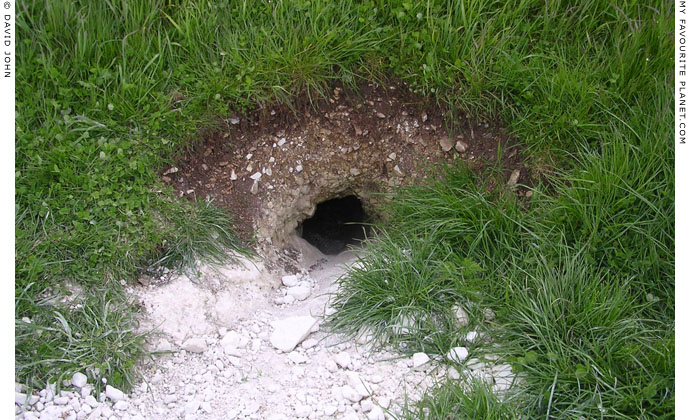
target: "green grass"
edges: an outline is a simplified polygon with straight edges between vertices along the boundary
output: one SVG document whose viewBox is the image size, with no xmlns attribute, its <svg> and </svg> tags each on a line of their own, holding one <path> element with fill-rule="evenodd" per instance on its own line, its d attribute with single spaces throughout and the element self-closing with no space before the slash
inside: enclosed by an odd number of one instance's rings
<svg viewBox="0 0 690 420">
<path fill-rule="evenodd" d="M 368 324 L 406 351 L 416 348 L 439 353 L 460 340 L 449 309 L 456 302 L 466 306 L 476 326 L 493 337 L 501 355 L 527 377 L 516 398 L 500 403 L 478 385 L 465 390 L 452 382 L 421 403 L 437 418 L 447 418 L 460 406 L 477 417 L 628 418 L 670 417 L 674 402 L 673 185 L 672 118 L 672 2 L 495 0 L 230 2 L 193 1 L 21 1 L 18 6 L 16 153 L 16 354 L 18 379 L 39 385 L 61 373 L 98 368 L 115 385 L 131 383 L 131 367 L 142 352 L 120 283 L 160 264 L 183 269 L 199 257 L 221 262 L 227 249 L 240 250 L 229 217 L 208 204 L 177 200 L 156 176 L 205 129 L 222 128 L 229 114 L 274 102 L 288 103 L 297 96 L 320 97 L 335 80 L 354 87 L 361 81 L 391 77 L 438 101 L 449 111 L 449 126 L 457 115 L 500 117 L 522 146 L 535 173 L 548 176 L 548 184 L 534 186 L 534 199 L 525 203 L 503 188 L 487 191 L 487 178 L 499 179 L 499 171 L 478 175 L 460 167 L 445 171 L 441 180 L 401 192 L 392 210 L 394 216 L 379 241 L 362 255 L 364 269 L 345 277 L 333 325 L 353 333 Z M 42 299 L 67 280 L 82 286 L 86 299 L 77 311 Z M 412 315 L 418 324 L 401 336 L 396 326 Z M 499 315 L 493 322 L 485 319 L 482 309 L 489 306 Z M 490 351 L 479 344 L 470 350 L 477 355 Z"/>
<path fill-rule="evenodd" d="M 536 185 L 533 200 L 522 202 L 507 189 L 487 190 L 486 183 L 495 173 L 473 174 L 461 167 L 451 168 L 427 186 L 410 188 L 396 196 L 391 211 L 393 215 L 383 235 L 362 253 L 363 267 L 344 276 L 331 325 L 351 334 L 366 324 L 403 351 L 423 350 L 443 354 L 467 332 L 449 322 L 448 306 L 458 302 L 468 308 L 473 325 L 492 337 L 497 347 L 471 346 L 471 357 L 495 352 L 526 377 L 509 402 L 491 402 L 511 418 L 662 418 L 674 416 L 674 330 L 673 183 L 670 4 L 641 5 L 586 2 L 568 8 L 557 2 L 545 7 L 527 2 L 505 5 L 504 10 L 492 2 L 474 2 L 474 21 L 491 47 L 478 58 L 487 66 L 476 77 L 482 97 L 460 93 L 454 103 L 461 107 L 470 100 L 480 101 L 488 113 L 500 110 L 515 135 L 526 145 L 533 164 L 549 163 L 549 186 Z M 482 401 L 482 393 L 450 383 L 418 406 L 432 409 L 429 418 L 464 418 L 459 413 Z M 424 320 L 403 335 L 397 327 L 406 316 Z M 491 307 L 498 315 L 494 321 L 485 320 L 481 308 Z M 444 9 L 445 19 L 464 21 L 450 9 Z"/>
<path fill-rule="evenodd" d="M 410 407 L 405 413 L 403 418 L 408 420 L 419 419 L 444 419 L 467 420 L 511 420 L 521 418 L 517 410 L 507 404 L 502 403 L 500 399 L 484 381 L 474 380 L 469 380 L 461 386 L 454 384 L 446 384 L 442 385 L 427 395 L 415 407 Z"/>
</svg>

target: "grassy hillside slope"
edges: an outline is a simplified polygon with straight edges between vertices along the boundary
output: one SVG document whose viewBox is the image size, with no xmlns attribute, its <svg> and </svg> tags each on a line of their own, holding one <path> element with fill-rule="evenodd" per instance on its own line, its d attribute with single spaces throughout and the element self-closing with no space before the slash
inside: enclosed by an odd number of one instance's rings
<svg viewBox="0 0 690 420">
<path fill-rule="evenodd" d="M 377 275 L 354 272 L 347 280 L 335 324 L 342 327 L 355 320 L 384 330 L 405 308 L 443 314 L 441 302 L 493 307 L 498 315 L 492 325 L 502 352 L 527 375 L 524 390 L 499 416 L 523 413 L 528 417 L 662 417 L 673 412 L 673 262 L 672 42 L 672 3 L 668 1 L 491 1 L 487 0 L 224 2 L 198 1 L 55 1 L 19 1 L 16 139 L 16 360 L 19 379 L 38 382 L 71 369 L 97 369 L 114 384 L 128 384 L 134 360 L 141 354 L 130 311 L 120 286 L 141 270 L 162 264 L 182 268 L 198 256 L 219 260 L 227 247 L 238 248 L 228 217 L 205 203 L 193 204 L 175 199 L 167 188 L 157 182 L 157 174 L 205 128 L 218 126 L 229 112 L 272 102 L 289 102 L 297 95 L 320 96 L 334 79 L 355 86 L 360 79 L 391 77 L 407 82 L 415 91 L 435 97 L 454 113 L 502 117 L 529 155 L 532 166 L 544 169 L 553 186 L 536 186 L 533 200 L 524 208 L 509 191 L 485 192 L 481 178 L 459 167 L 449 172 L 445 181 L 404 192 L 378 255 L 400 259 L 399 266 L 383 267 L 375 252 L 364 258 Z M 461 407 L 491 419 L 481 402 L 482 387 L 469 397 L 452 386 L 425 403 L 434 414 Z M 85 298 L 75 310 L 45 298 L 67 280 L 83 288 Z M 442 351 L 457 337 L 445 329 L 428 351 Z M 430 272 L 423 286 L 410 274 L 422 267 Z M 381 281 L 389 276 L 401 279 L 394 290 Z M 400 249 L 411 249 L 415 258 L 404 259 Z M 375 305 L 377 297 L 392 300 L 388 306 Z"/>
</svg>

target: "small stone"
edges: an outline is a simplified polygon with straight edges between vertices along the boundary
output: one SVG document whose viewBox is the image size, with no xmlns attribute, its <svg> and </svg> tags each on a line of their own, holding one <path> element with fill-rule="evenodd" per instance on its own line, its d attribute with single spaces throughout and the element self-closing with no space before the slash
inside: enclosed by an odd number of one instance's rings
<svg viewBox="0 0 690 420">
<path fill-rule="evenodd" d="M 451 141 L 447 136 L 443 136 L 439 141 L 440 146 L 444 152 L 446 152 L 450 151 L 453 147 Z"/>
<path fill-rule="evenodd" d="M 40 399 L 40 397 L 32 395 L 28 395 L 28 402 L 27 399 L 27 395 L 23 393 L 19 392 L 15 392 L 15 404 L 16 404 L 23 407 L 26 402 L 29 406 L 32 406 L 36 404 Z"/>
<path fill-rule="evenodd" d="M 233 180 L 237 180 L 237 176 L 235 171 L 234 168 L 231 172 L 230 179 Z"/>
<path fill-rule="evenodd" d="M 231 117 L 229 120 L 230 123 L 234 125 L 235 125 L 239 124 L 240 120 L 240 119 L 235 117 Z"/>
<path fill-rule="evenodd" d="M 335 361 L 331 360 L 327 360 L 325 363 L 325 367 L 329 372 L 333 373 L 337 371 L 338 369 L 338 367 Z"/>
<path fill-rule="evenodd" d="M 106 384 L 106 388 L 105 393 L 106 397 L 115 402 L 119 401 L 125 398 L 125 396 L 123 392 L 118 389 Z"/>
<path fill-rule="evenodd" d="M 303 171 L 303 166 L 300 164 L 299 164 L 295 166 L 295 170 L 298 174 L 299 173 Z"/>
<path fill-rule="evenodd" d="M 189 352 L 196 353 L 202 353 L 206 351 L 207 347 L 206 341 L 202 338 L 195 337 L 187 340 L 182 344 L 182 349 L 183 349 Z"/>
<path fill-rule="evenodd" d="M 276 320 L 271 323 L 274 329 L 273 333 L 270 337 L 271 344 L 276 348 L 284 352 L 290 352 L 308 336 L 318 321 L 310 316 L 295 316 L 280 320 Z"/>
<path fill-rule="evenodd" d="M 278 146 L 283 146 L 285 144 L 286 140 L 285 138 L 281 138 L 277 143 Z"/>
<path fill-rule="evenodd" d="M 397 154 L 394 152 L 393 152 L 389 154 L 387 160 L 389 161 L 393 161 L 397 158 Z"/>
<path fill-rule="evenodd" d="M 226 354 L 228 354 L 239 357 L 240 353 L 237 349 L 245 347 L 248 341 L 245 337 L 243 337 L 235 331 L 230 331 L 220 340 L 220 344 L 223 348 Z"/>
<path fill-rule="evenodd" d="M 360 401 L 363 397 L 362 395 L 350 386 L 348 385 L 344 385 L 341 390 L 342 392 L 342 396 L 346 399 L 354 403 L 356 403 Z"/>
<path fill-rule="evenodd" d="M 328 405 L 323 408 L 325 415 L 330 417 L 334 415 L 337 410 L 337 407 L 332 405 Z"/>
<path fill-rule="evenodd" d="M 92 408 L 97 408 L 99 404 L 95 397 L 90 395 L 88 395 L 88 396 L 84 398 L 84 402 L 90 406 Z"/>
<path fill-rule="evenodd" d="M 499 393 L 509 390 L 513 383 L 513 378 L 494 378 L 494 382 L 495 382 L 492 388 L 493 388 L 494 392 Z"/>
<path fill-rule="evenodd" d="M 375 406 L 371 399 L 368 399 L 361 401 L 360 404 L 362 412 L 366 413 L 371 411 Z"/>
<path fill-rule="evenodd" d="M 458 380 L 460 377 L 460 375 L 458 371 L 454 367 L 450 367 L 447 372 L 449 378 L 454 380 Z"/>
<path fill-rule="evenodd" d="M 167 175 L 175 173 L 176 173 L 180 170 L 176 167 L 172 167 L 168 169 L 163 173 L 163 175 Z"/>
<path fill-rule="evenodd" d="M 61 397 L 56 397 L 53 399 L 53 403 L 56 405 L 66 405 L 69 403 L 70 399 L 69 397 L 63 396 L 59 396 Z"/>
<path fill-rule="evenodd" d="M 430 359 L 428 355 L 427 354 L 422 352 L 417 352 L 419 353 L 414 353 L 412 358 L 413 366 L 415 369 L 420 367 L 427 363 Z"/>
<path fill-rule="evenodd" d="M 307 339 L 303 341 L 301 345 L 304 349 L 309 349 L 316 346 L 318 344 L 318 340 L 314 339 Z"/>
<path fill-rule="evenodd" d="M 370 420 L 385 420 L 386 418 L 385 414 L 382 408 L 378 406 L 374 406 L 371 411 L 368 412 L 367 419 Z"/>
<path fill-rule="evenodd" d="M 126 410 L 129 408 L 129 404 L 127 401 L 121 400 L 119 401 L 118 401 L 112 406 L 117 410 Z"/>
<path fill-rule="evenodd" d="M 200 407 L 201 402 L 194 400 L 192 400 L 185 405 L 184 410 L 186 414 L 192 414 L 197 412 Z"/>
<path fill-rule="evenodd" d="M 369 389 L 371 387 L 364 383 L 358 373 L 354 372 L 347 372 L 347 384 L 360 394 L 363 398 L 370 394 Z"/>
<path fill-rule="evenodd" d="M 457 363 L 460 363 L 465 360 L 468 356 L 468 352 L 467 348 L 463 347 L 454 347 L 448 352 L 446 356 L 448 359 L 453 361 Z"/>
<path fill-rule="evenodd" d="M 421 116 L 422 120 L 422 122 L 426 122 L 428 118 L 428 116 L 426 112 L 423 112 Z"/>
<path fill-rule="evenodd" d="M 256 180 L 255 179 L 250 189 L 250 193 L 254 195 L 256 195 L 258 192 L 258 181 Z"/>
<path fill-rule="evenodd" d="M 210 403 L 208 402 L 203 402 L 199 405 L 202 410 L 208 414 L 210 414 L 212 411 L 212 407 Z"/>
<path fill-rule="evenodd" d="M 334 358 L 335 363 L 342 368 L 345 369 L 350 365 L 351 361 L 351 357 L 349 353 L 345 352 L 341 352 L 337 354 L 336 354 Z"/>
<path fill-rule="evenodd" d="M 378 384 L 382 382 L 384 378 L 380 375 L 375 374 L 371 376 L 370 375 L 369 380 L 370 382 L 376 384 Z"/>
<path fill-rule="evenodd" d="M 291 287 L 287 289 L 287 295 L 292 296 L 296 299 L 301 301 L 307 299 L 311 293 L 311 289 L 308 283 L 303 282 L 296 286 Z"/>
<path fill-rule="evenodd" d="M 456 319 L 459 326 L 465 326 L 469 324 L 469 317 L 468 315 L 462 307 L 462 306 L 458 305 L 453 308 L 453 312 L 455 313 Z"/>
<path fill-rule="evenodd" d="M 457 141 L 455 145 L 455 148 L 457 152 L 462 153 L 466 152 L 468 147 L 468 146 L 465 142 L 461 141 Z"/>
<path fill-rule="evenodd" d="M 289 353 L 287 357 L 294 363 L 297 364 L 302 364 L 307 362 L 308 358 L 300 353 L 298 352 L 293 351 Z"/>
<path fill-rule="evenodd" d="M 470 331 L 465 337 L 465 341 L 471 343 L 475 342 L 478 336 L 478 332 L 476 331 Z"/>
<path fill-rule="evenodd" d="M 173 350 L 171 343 L 167 340 L 163 338 L 161 339 L 160 339 L 156 346 L 154 350 L 156 352 L 169 352 Z"/>
<path fill-rule="evenodd" d="M 313 410 L 311 406 L 298 403 L 295 406 L 295 415 L 299 418 L 305 418 L 309 416 L 312 412 Z"/>
<path fill-rule="evenodd" d="M 386 115 L 380 112 L 377 112 L 376 115 L 378 118 L 382 119 L 386 118 Z"/>
<path fill-rule="evenodd" d="M 262 174 L 261 172 L 257 172 L 250 176 L 250 178 L 256 181 L 260 180 L 261 176 L 262 178 Z"/>
<path fill-rule="evenodd" d="M 512 171 L 512 172 L 507 183 L 509 187 L 515 187 L 517 184 L 518 180 L 520 176 L 520 169 L 516 169 Z"/>
<path fill-rule="evenodd" d="M 395 165 L 393 169 L 394 173 L 398 176 L 404 176 L 404 174 L 403 172 L 398 165 Z"/>
<path fill-rule="evenodd" d="M 299 276 L 295 275 L 287 275 L 282 277 L 281 281 L 284 286 L 289 287 L 296 286 L 299 282 Z"/>
<path fill-rule="evenodd" d="M 71 381 L 72 385 L 78 388 L 81 388 L 87 384 L 88 380 L 87 376 L 80 372 L 76 372 L 73 376 Z"/>
<path fill-rule="evenodd" d="M 487 319 L 485 320 L 491 321 L 495 319 L 496 315 L 492 309 L 491 308 L 487 308 L 483 311 L 484 313 L 484 317 Z"/>
</svg>

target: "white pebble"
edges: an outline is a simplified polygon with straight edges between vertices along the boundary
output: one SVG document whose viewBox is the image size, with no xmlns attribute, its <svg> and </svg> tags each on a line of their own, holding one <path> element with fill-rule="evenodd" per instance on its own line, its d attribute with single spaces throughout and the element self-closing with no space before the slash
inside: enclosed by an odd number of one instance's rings
<svg viewBox="0 0 690 420">
<path fill-rule="evenodd" d="M 450 360 L 455 362 L 460 363 L 465 360 L 468 356 L 468 352 L 467 348 L 463 347 L 454 347 L 448 352 L 447 357 Z"/>
<path fill-rule="evenodd" d="M 350 365 L 351 361 L 351 356 L 346 352 L 341 352 L 337 354 L 336 355 L 334 359 L 335 363 L 342 368 L 346 368 Z"/>
<path fill-rule="evenodd" d="M 78 388 L 82 388 L 83 387 L 87 384 L 88 380 L 87 376 L 80 372 L 76 372 L 73 376 L 71 382 L 72 385 Z"/>
<path fill-rule="evenodd" d="M 418 368 L 425 364 L 430 360 L 429 356 L 426 353 L 420 352 L 416 353 L 414 353 L 412 358 L 413 366 L 414 368 Z"/>
<path fill-rule="evenodd" d="M 478 332 L 476 331 L 470 331 L 465 337 L 465 341 L 472 343 L 476 340 L 478 336 Z"/>
<path fill-rule="evenodd" d="M 112 406 L 117 410 L 126 410 L 129 408 L 129 404 L 127 401 L 121 400 L 119 401 L 118 401 Z"/>
<path fill-rule="evenodd" d="M 106 385 L 106 388 L 105 393 L 106 397 L 115 402 L 122 400 L 125 396 L 123 392 L 118 389 L 113 387 L 109 385 Z"/>
</svg>

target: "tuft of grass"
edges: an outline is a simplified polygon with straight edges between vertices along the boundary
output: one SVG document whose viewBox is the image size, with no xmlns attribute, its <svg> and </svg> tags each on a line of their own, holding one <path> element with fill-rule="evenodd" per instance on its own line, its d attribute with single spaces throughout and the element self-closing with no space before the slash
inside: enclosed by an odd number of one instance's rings
<svg viewBox="0 0 690 420">
<path fill-rule="evenodd" d="M 347 281 L 341 283 L 342 288 L 331 304 L 338 314 L 330 320 L 330 327 L 352 335 L 358 334 L 362 325 L 361 319 L 365 319 L 367 327 L 378 341 L 395 343 L 398 349 L 408 352 L 426 350 L 440 353 L 453 346 L 445 340 L 450 332 L 456 330 L 455 319 L 451 309 L 454 303 L 462 299 L 458 278 L 471 282 L 477 274 L 478 267 L 470 261 L 458 257 L 447 243 L 440 242 L 432 235 L 412 239 L 408 237 L 394 237 L 384 232 L 373 239 L 347 274 Z"/>
<path fill-rule="evenodd" d="M 162 255 L 156 260 L 152 262 L 151 267 L 163 266 L 184 271 L 195 268 L 199 263 L 204 263 L 217 265 L 234 259 L 238 256 L 256 256 L 255 252 L 239 242 L 237 235 L 232 226 L 234 221 L 226 212 L 212 205 L 212 200 L 211 201 L 197 202 L 190 212 L 185 209 L 172 209 L 166 214 L 175 222 L 168 224 L 174 228 L 166 236 L 161 245 Z"/>
<path fill-rule="evenodd" d="M 416 419 L 483 420 L 511 420 L 529 417 L 520 414 L 514 405 L 498 397 L 484 381 L 476 380 L 468 380 L 461 385 L 447 384 L 440 386 L 427 395 L 413 407 L 409 407 L 402 418 L 411 420 Z"/>
<path fill-rule="evenodd" d="M 49 381 L 60 386 L 63 379 L 70 379 L 72 374 L 79 371 L 87 375 L 92 383 L 99 389 L 104 387 L 103 378 L 111 385 L 127 389 L 134 383 L 134 365 L 146 353 L 143 344 L 146 334 L 137 333 L 137 310 L 123 295 L 122 287 L 111 281 L 94 290 L 65 290 L 64 286 L 38 292 L 31 289 L 37 285 L 30 284 L 25 287 L 16 299 L 15 310 L 25 315 L 20 319 L 15 320 L 15 368 L 17 377 L 31 379 L 26 383 L 31 387 L 43 389 Z"/>
</svg>

